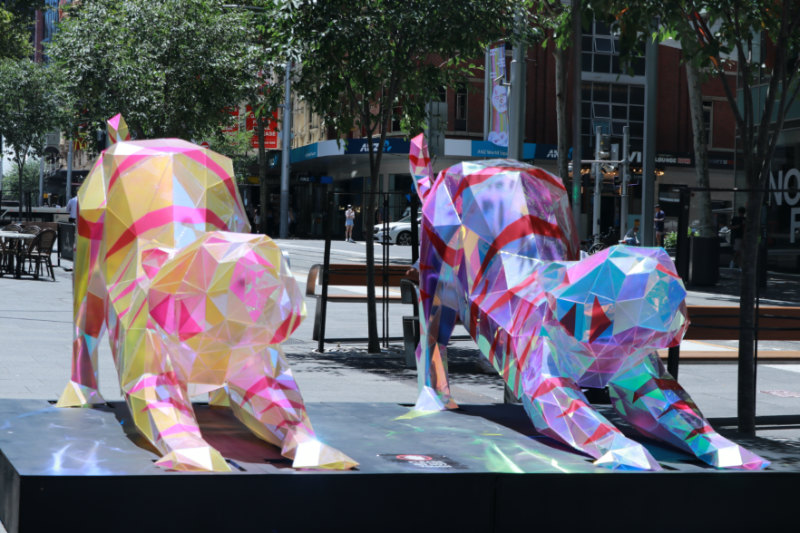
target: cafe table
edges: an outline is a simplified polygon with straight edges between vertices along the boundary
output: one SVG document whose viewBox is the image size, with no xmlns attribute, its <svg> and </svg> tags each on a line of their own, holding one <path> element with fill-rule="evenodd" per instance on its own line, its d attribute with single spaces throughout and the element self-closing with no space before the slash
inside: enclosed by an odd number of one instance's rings
<svg viewBox="0 0 800 533">
<path fill-rule="evenodd" d="M 0 239 L 7 243 L 9 248 L 8 261 L 5 272 L 0 271 L 0 276 L 6 272 L 13 273 L 15 278 L 19 279 L 21 276 L 23 257 L 27 242 L 35 238 L 35 234 L 30 234 L 5 231 L 0 231 Z"/>
</svg>

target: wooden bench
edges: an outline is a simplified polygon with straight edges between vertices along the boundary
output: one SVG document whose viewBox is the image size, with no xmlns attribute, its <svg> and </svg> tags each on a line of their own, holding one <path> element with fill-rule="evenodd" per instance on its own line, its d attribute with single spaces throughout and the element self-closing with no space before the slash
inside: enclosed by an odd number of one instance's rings
<svg viewBox="0 0 800 533">
<path fill-rule="evenodd" d="M 358 287 L 366 290 L 367 284 L 367 269 L 365 264 L 330 264 L 328 272 L 328 288 L 326 305 L 331 302 L 346 303 L 367 303 L 366 293 L 362 295 L 333 290 L 330 287 Z M 389 265 L 385 268 L 381 265 L 375 265 L 375 279 L 376 301 L 381 302 L 398 303 L 402 301 L 401 294 L 389 293 L 384 297 L 383 288 L 391 289 L 400 287 L 401 280 L 409 278 L 406 273 L 410 267 L 403 265 Z M 306 296 L 316 298 L 316 304 L 315 319 L 313 329 L 313 340 L 319 340 L 321 327 L 323 322 L 322 311 L 322 293 L 317 291 L 317 284 L 322 285 L 322 274 L 323 264 L 314 264 L 309 271 L 306 283 Z"/>
<path fill-rule="evenodd" d="M 683 340 L 714 341 L 712 340 L 738 340 L 740 327 L 739 314 L 739 307 L 704 306 L 688 305 L 690 324 Z M 760 306 L 758 318 L 758 341 L 800 341 L 800 307 Z M 738 355 L 738 349 L 728 350 L 681 351 L 679 346 L 668 349 L 668 371 L 677 378 L 679 358 L 710 361 L 736 359 Z M 762 360 L 800 360 L 800 350 L 759 350 L 758 358 Z M 664 351 L 660 351 L 661 358 L 665 356 Z"/>
</svg>

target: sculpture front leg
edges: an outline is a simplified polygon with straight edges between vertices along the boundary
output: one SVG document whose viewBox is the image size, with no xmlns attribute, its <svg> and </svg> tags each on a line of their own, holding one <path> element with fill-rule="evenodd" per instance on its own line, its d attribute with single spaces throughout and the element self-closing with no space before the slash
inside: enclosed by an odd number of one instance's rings
<svg viewBox="0 0 800 533">
<path fill-rule="evenodd" d="M 280 447 L 282 455 L 293 460 L 293 468 L 318 468 L 344 470 L 356 467 L 358 463 L 343 453 L 319 441 L 310 423 L 299 388 L 285 359 L 278 347 L 267 347 L 263 359 L 253 356 L 247 358 L 233 369 L 228 379 L 229 403 L 236 417 L 262 439 Z"/>
<path fill-rule="evenodd" d="M 596 459 L 595 464 L 613 469 L 636 470 L 661 470 L 660 466 L 644 447 L 626 437 L 609 421 L 592 407 L 576 383 L 570 378 L 555 376 L 539 371 L 535 376 L 526 377 L 524 393 L 522 399 L 524 408 L 538 432 L 551 437 L 587 454 Z"/>
<path fill-rule="evenodd" d="M 155 464 L 167 469 L 183 471 L 213 471 L 222 472 L 231 470 L 219 452 L 208 444 L 202 437 L 185 385 L 181 383 L 173 371 L 159 374 L 143 374 L 124 391 L 125 397 L 137 428 L 163 456 Z"/>
<path fill-rule="evenodd" d="M 715 432 L 689 395 L 666 370 L 654 352 L 641 363 L 616 376 L 608 386 L 614 408 L 642 433 L 673 445 L 690 453 L 714 467 L 750 470 L 766 469 L 770 462 L 734 443 Z"/>
</svg>

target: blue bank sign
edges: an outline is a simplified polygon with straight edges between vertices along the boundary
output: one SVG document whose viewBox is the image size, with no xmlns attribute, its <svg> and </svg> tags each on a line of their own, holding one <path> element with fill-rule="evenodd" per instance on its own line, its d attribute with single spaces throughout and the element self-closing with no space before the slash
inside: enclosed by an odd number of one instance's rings
<svg viewBox="0 0 800 533">
<path fill-rule="evenodd" d="M 349 139 L 346 144 L 344 153 L 349 155 L 358 154 L 369 154 L 369 142 L 372 142 L 373 150 L 377 151 L 380 143 L 380 140 L 356 139 Z M 383 150 L 386 154 L 392 153 L 409 154 L 410 142 L 397 138 L 388 138 L 384 140 Z"/>
</svg>

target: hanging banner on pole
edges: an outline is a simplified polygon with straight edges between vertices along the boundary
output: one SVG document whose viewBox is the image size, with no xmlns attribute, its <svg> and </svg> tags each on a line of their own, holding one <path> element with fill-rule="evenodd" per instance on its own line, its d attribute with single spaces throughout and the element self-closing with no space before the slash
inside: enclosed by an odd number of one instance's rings
<svg viewBox="0 0 800 533">
<path fill-rule="evenodd" d="M 499 146 L 508 147 L 509 126 L 508 107 L 508 88 L 505 84 L 506 74 L 505 45 L 501 45 L 490 50 L 490 76 L 492 88 L 491 107 L 491 127 L 487 140 Z"/>
</svg>

